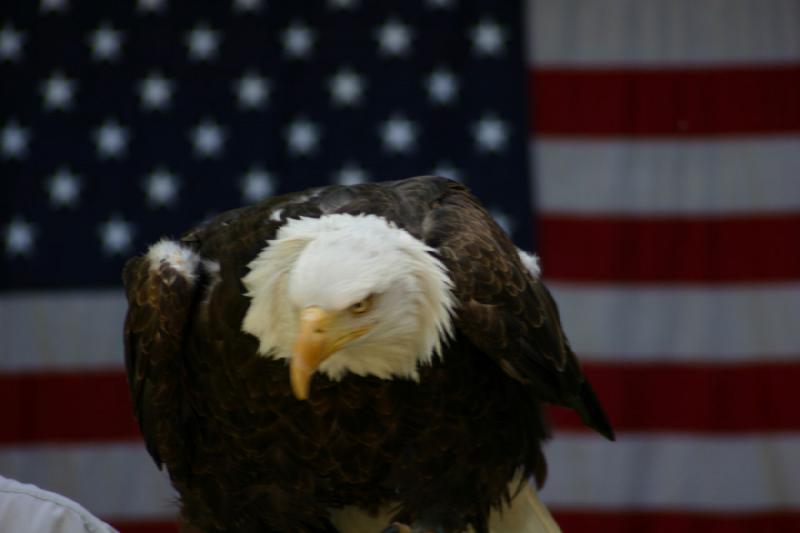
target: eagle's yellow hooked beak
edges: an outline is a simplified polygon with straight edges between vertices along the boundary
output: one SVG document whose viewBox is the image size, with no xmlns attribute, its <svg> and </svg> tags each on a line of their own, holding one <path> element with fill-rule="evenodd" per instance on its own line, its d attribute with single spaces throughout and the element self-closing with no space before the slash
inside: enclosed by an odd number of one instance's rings
<svg viewBox="0 0 800 533">
<path fill-rule="evenodd" d="M 348 343 L 362 336 L 371 329 L 372 325 L 362 325 L 351 329 L 343 330 L 336 326 L 337 318 L 341 313 L 327 311 L 318 306 L 309 306 L 300 313 L 300 326 L 290 363 L 290 380 L 293 393 L 297 399 L 304 400 L 308 398 L 311 379 L 314 373 L 322 362 L 335 353 Z"/>
<path fill-rule="evenodd" d="M 300 315 L 300 329 L 295 343 L 290 365 L 290 379 L 293 392 L 297 399 L 304 400 L 308 398 L 309 389 L 311 378 L 321 362 L 333 353 L 334 347 L 329 336 L 329 330 L 332 320 L 331 314 L 318 306 L 310 306 L 302 311 Z"/>
</svg>

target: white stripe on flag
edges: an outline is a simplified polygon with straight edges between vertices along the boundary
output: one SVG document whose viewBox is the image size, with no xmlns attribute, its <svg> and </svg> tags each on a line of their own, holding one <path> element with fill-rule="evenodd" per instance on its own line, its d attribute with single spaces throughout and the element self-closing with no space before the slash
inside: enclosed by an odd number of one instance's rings
<svg viewBox="0 0 800 533">
<path fill-rule="evenodd" d="M 800 284 L 729 285 L 713 287 L 693 286 L 622 286 L 549 283 L 561 311 L 565 329 L 573 348 L 583 360 L 712 362 L 727 363 L 767 360 L 796 360 L 800 349 L 800 330 L 797 326 L 797 318 L 800 314 Z M 545 263 L 543 273 L 547 282 L 547 267 Z"/>
<path fill-rule="evenodd" d="M 721 215 L 735 213 L 800 210 L 800 137 L 777 138 L 768 139 L 700 140 L 539 140 L 531 143 L 530 153 L 537 177 L 533 201 L 542 212 L 586 214 L 621 214 L 652 215 L 674 214 Z"/>
<path fill-rule="evenodd" d="M 800 315 L 800 284 L 726 285 L 706 288 L 693 286 L 606 286 L 550 282 L 572 345 L 582 358 L 645 361 L 666 360 L 736 362 L 755 360 L 795 360 L 800 346 L 800 328 L 795 327 L 796 317 Z M 0 371 L 113 368 L 122 366 L 122 328 L 126 303 L 120 290 L 87 293 L 75 292 L 51 295 L 32 293 L 0 298 L 0 337 L 3 341 L 0 351 Z M 58 325 L 58 319 L 67 317 L 66 325 Z M 547 264 L 543 269 L 546 282 Z"/>
<path fill-rule="evenodd" d="M 166 474 L 159 472 L 143 444 L 138 443 L 62 445 L 42 445 L 18 447 L 0 447 L 0 471 L 4 476 L 35 485 L 61 494 L 78 502 L 94 514 L 107 519 L 168 519 L 176 515 L 176 496 L 169 484 Z"/>
<path fill-rule="evenodd" d="M 800 3 L 795 0 L 772 0 L 766 4 L 761 0 L 613 0 L 595 1 L 573 0 L 528 0 L 526 7 L 528 35 L 527 54 L 528 62 L 543 66 L 557 65 L 593 67 L 641 64 L 650 67 L 669 64 L 690 65 L 756 62 L 786 62 L 800 60 L 800 33 L 797 29 L 800 18 Z"/>
<path fill-rule="evenodd" d="M 0 371 L 53 370 L 81 369 L 103 367 L 117 367 L 123 364 L 123 324 L 127 305 L 122 290 L 109 290 L 62 292 L 32 292 L 5 294 L 0 299 Z"/>
<path fill-rule="evenodd" d="M 562 508 L 587 506 L 616 509 L 676 509 L 741 512 L 777 509 L 800 509 L 800 434 L 710 437 L 706 436 L 622 434 L 617 442 L 610 443 L 593 434 L 559 434 L 546 448 L 550 475 L 541 496 L 546 504 Z M 0 470 L 5 476 L 32 483 L 67 496 L 101 517 L 119 520 L 167 519 L 175 515 L 175 496 L 164 475 L 158 472 L 140 443 L 124 444 L 65 446 L 29 446 L 17 448 L 0 448 Z M 641 477 L 642 468 L 648 468 L 649 476 Z"/>
<path fill-rule="evenodd" d="M 800 510 L 800 433 L 765 435 L 686 436 L 671 434 L 621 434 L 617 442 L 608 442 L 594 435 L 560 434 L 546 447 L 550 475 L 541 495 L 543 501 L 554 508 L 586 507 L 627 510 L 675 510 L 745 512 L 777 510 Z"/>
</svg>

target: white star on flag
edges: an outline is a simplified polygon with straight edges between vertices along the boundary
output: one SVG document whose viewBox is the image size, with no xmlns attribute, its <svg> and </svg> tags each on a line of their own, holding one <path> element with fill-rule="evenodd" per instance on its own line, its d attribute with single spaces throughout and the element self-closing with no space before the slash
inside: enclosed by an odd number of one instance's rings
<svg viewBox="0 0 800 533">
<path fill-rule="evenodd" d="M 92 58 L 99 61 L 113 61 L 119 58 L 123 36 L 121 32 L 115 29 L 108 23 L 103 23 L 99 28 L 92 33 L 89 40 L 89 44 L 92 50 Z"/>
<path fill-rule="evenodd" d="M 146 12 L 158 13 L 162 12 L 165 6 L 165 0 L 138 0 L 137 7 L 139 11 Z"/>
<path fill-rule="evenodd" d="M 144 181 L 143 185 L 146 193 L 148 206 L 156 208 L 170 206 L 174 205 L 177 199 L 179 184 L 177 177 L 166 169 L 159 167 L 149 174 Z"/>
<path fill-rule="evenodd" d="M 253 166 L 247 172 L 240 181 L 240 185 L 243 201 L 247 203 L 253 203 L 258 202 L 270 196 L 274 193 L 275 181 L 271 175 L 259 166 Z"/>
<path fill-rule="evenodd" d="M 301 22 L 293 22 L 282 35 L 284 50 L 287 56 L 298 59 L 310 57 L 315 38 L 314 32 L 308 26 Z"/>
<path fill-rule="evenodd" d="M 333 9 L 340 9 L 345 10 L 354 8 L 358 4 L 358 0 L 329 0 L 328 5 Z"/>
<path fill-rule="evenodd" d="M 139 90 L 141 105 L 145 110 L 164 110 L 170 107 L 174 87 L 174 83 L 157 72 L 152 72 L 145 78 L 139 82 Z"/>
<path fill-rule="evenodd" d="M 75 89 L 75 81 L 67 78 L 60 72 L 56 72 L 42 83 L 41 89 L 43 96 L 43 108 L 50 110 L 67 110 L 71 108 Z"/>
<path fill-rule="evenodd" d="M 271 87 L 269 80 L 265 79 L 257 73 L 251 71 L 246 73 L 238 80 L 234 84 L 237 95 L 239 107 L 243 109 L 262 109 L 267 103 L 269 98 Z"/>
<path fill-rule="evenodd" d="M 132 224 L 126 221 L 118 215 L 113 215 L 110 219 L 100 225 L 98 231 L 104 252 L 110 255 L 121 255 L 127 253 L 131 246 L 133 229 Z"/>
<path fill-rule="evenodd" d="M 454 102 L 458 95 L 459 85 L 458 81 L 453 73 L 449 70 L 442 68 L 438 68 L 426 79 L 426 85 L 430 100 L 436 104 L 449 104 Z"/>
<path fill-rule="evenodd" d="M 503 52 L 505 45 L 505 32 L 503 28 L 496 23 L 490 20 L 481 20 L 478 25 L 472 28 L 470 35 L 473 45 L 473 49 L 478 55 L 489 56 L 496 56 Z"/>
<path fill-rule="evenodd" d="M 76 207 L 79 199 L 81 186 L 79 177 L 73 174 L 68 168 L 62 167 L 55 172 L 48 181 L 50 203 L 53 207 L 58 208 L 66 207 L 72 208 Z"/>
<path fill-rule="evenodd" d="M 30 223 L 19 217 L 14 217 L 6 227 L 4 233 L 6 254 L 10 256 L 29 256 L 33 251 L 36 232 L 36 228 Z"/>
<path fill-rule="evenodd" d="M 6 159 L 19 159 L 27 155 L 28 146 L 30 139 L 29 129 L 21 127 L 15 120 L 11 120 L 4 126 L 0 136 L 0 151 Z"/>
<path fill-rule="evenodd" d="M 380 129 L 380 133 L 385 151 L 394 153 L 409 152 L 415 146 L 418 129 L 415 123 L 402 116 L 396 115 L 381 124 Z"/>
<path fill-rule="evenodd" d="M 331 98 L 335 104 L 347 106 L 360 103 L 363 91 L 363 82 L 361 76 L 349 69 L 343 69 L 336 73 L 329 81 L 329 88 L 331 92 Z"/>
<path fill-rule="evenodd" d="M 427 5 L 432 8 L 437 9 L 447 9 L 453 7 L 454 1 L 452 0 L 426 0 Z"/>
<path fill-rule="evenodd" d="M 512 235 L 515 225 L 513 218 L 504 212 L 498 209 L 491 209 L 490 213 L 499 226 L 509 235 Z"/>
<path fill-rule="evenodd" d="M 186 43 L 189 49 L 188 52 L 190 59 L 197 61 L 205 61 L 213 59 L 217 57 L 220 39 L 219 33 L 202 23 L 195 26 L 196 27 L 186 34 Z"/>
<path fill-rule="evenodd" d="M 50 12 L 62 12 L 66 11 L 69 6 L 67 0 L 41 0 L 40 5 L 40 11 L 45 13 Z"/>
<path fill-rule="evenodd" d="M 508 128 L 505 122 L 492 115 L 485 115 L 477 122 L 472 125 L 472 132 L 479 151 L 496 153 L 504 149 L 508 140 Z"/>
<path fill-rule="evenodd" d="M 233 5 L 234 11 L 239 12 L 255 12 L 260 10 L 263 6 L 263 0 L 235 0 Z"/>
<path fill-rule="evenodd" d="M 448 162 L 444 161 L 439 163 L 432 171 L 432 175 L 444 177 L 449 179 L 457 181 L 462 181 L 461 173 L 458 169 Z"/>
<path fill-rule="evenodd" d="M 334 181 L 340 185 L 353 185 L 367 182 L 368 178 L 365 171 L 356 163 L 351 162 L 342 167 L 341 169 L 334 173 Z"/>
<path fill-rule="evenodd" d="M 407 55 L 410 50 L 412 35 L 412 30 L 407 26 L 401 22 L 393 19 L 390 19 L 379 28 L 376 33 L 380 49 L 383 54 L 397 57 Z"/>
<path fill-rule="evenodd" d="M 6 23 L 0 30 L 0 60 L 16 61 L 20 59 L 22 51 L 22 47 L 25 40 L 25 33 L 16 30 L 10 24 Z"/>
<path fill-rule="evenodd" d="M 197 156 L 207 158 L 217 156 L 222 153 L 226 136 L 225 130 L 214 121 L 209 119 L 205 119 L 194 128 L 191 133 L 192 142 Z"/>
<path fill-rule="evenodd" d="M 130 135 L 127 128 L 123 127 L 115 119 L 107 119 L 102 125 L 95 130 L 94 135 L 98 157 L 115 159 L 127 154 L 127 146 Z"/>
<path fill-rule="evenodd" d="M 316 124 L 304 118 L 294 119 L 287 129 L 286 134 L 289 151 L 291 155 L 307 155 L 312 153 L 316 150 L 319 140 L 320 135 L 319 128 Z"/>
</svg>

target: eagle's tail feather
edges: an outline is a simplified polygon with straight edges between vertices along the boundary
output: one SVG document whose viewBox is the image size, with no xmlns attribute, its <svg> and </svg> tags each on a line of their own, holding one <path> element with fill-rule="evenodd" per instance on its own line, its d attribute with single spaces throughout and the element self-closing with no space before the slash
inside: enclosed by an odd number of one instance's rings
<svg viewBox="0 0 800 533">
<path fill-rule="evenodd" d="M 521 492 L 512 500 L 508 506 L 499 511 L 495 510 L 491 515 L 489 529 L 490 533 L 562 533 L 559 527 L 548 510 L 541 501 L 534 486 L 526 482 Z"/>
</svg>

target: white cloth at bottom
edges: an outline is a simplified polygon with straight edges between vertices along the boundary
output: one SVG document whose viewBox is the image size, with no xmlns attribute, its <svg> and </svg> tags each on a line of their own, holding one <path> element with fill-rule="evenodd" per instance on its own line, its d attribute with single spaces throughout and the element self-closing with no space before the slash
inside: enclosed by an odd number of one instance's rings
<svg viewBox="0 0 800 533">
<path fill-rule="evenodd" d="M 26 484 L 0 476 L 0 533 L 116 533 L 115 529 L 94 516 L 79 504 L 65 497 L 30 484 Z"/>
</svg>

